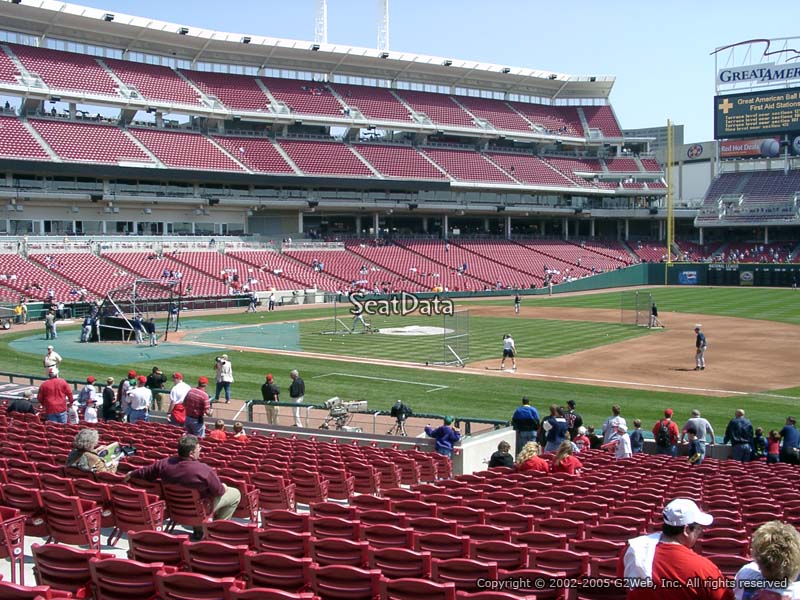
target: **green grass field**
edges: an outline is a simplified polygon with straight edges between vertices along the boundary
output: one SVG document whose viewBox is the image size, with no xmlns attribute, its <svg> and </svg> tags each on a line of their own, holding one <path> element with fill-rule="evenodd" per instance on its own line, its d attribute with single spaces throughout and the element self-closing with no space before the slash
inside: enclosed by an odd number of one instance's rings
<svg viewBox="0 0 800 600">
<path fill-rule="evenodd" d="M 649 427 L 667 406 L 674 408 L 679 422 L 694 408 L 701 408 L 721 435 L 735 407 L 744 406 L 755 424 L 768 429 L 781 426 L 786 416 L 796 411 L 800 387 L 773 391 L 784 398 L 759 395 L 727 398 L 622 389 L 469 374 L 457 368 L 445 372 L 374 365 L 367 358 L 415 358 L 421 349 L 392 340 L 389 348 L 379 334 L 351 336 L 323 336 L 315 333 L 328 319 L 300 324 L 300 342 L 304 350 L 323 352 L 339 341 L 336 353 L 364 357 L 359 363 L 229 351 L 236 379 L 232 389 L 236 398 L 258 398 L 265 373 L 273 373 L 284 393 L 288 387 L 290 369 L 298 368 L 307 384 L 306 401 L 318 403 L 334 395 L 350 400 L 368 400 L 371 408 L 386 409 L 398 398 L 410 404 L 415 411 L 507 420 L 523 395 L 528 395 L 540 410 L 552 403 L 562 404 L 574 398 L 586 423 L 599 425 L 610 414 L 609 405 L 619 403 L 629 421 L 638 416 Z M 471 317 L 471 359 L 498 358 L 501 334 L 509 329 L 514 335 L 523 357 L 554 356 L 649 332 L 633 326 L 600 323 L 552 321 L 513 318 L 510 299 L 464 303 L 465 307 L 481 305 L 508 305 L 509 318 Z M 764 319 L 794 324 L 800 323 L 800 294 L 790 290 L 711 288 L 667 288 L 651 290 L 662 314 L 673 311 Z M 89 345 L 81 358 L 66 360 L 61 372 L 69 379 L 81 379 L 90 374 L 101 380 L 110 375 L 120 378 L 130 367 L 146 373 L 156 364 L 166 372 L 181 370 L 190 382 L 200 375 L 212 375 L 213 358 L 219 350 L 155 362 L 137 357 L 132 346 L 130 365 L 110 367 L 104 363 L 103 345 Z M 313 308 L 297 310 L 208 316 L 207 321 L 253 324 L 331 316 L 331 308 Z M 0 338 L 0 370 L 41 375 L 41 356 L 12 350 L 9 341 L 30 334 L 11 331 Z M 568 297 L 532 297 L 523 299 L 523 306 L 579 306 L 589 308 L 618 308 L 620 291 L 599 294 Z M 59 341 L 78 336 L 77 329 L 62 327 Z M 347 338 L 327 342 L 326 337 Z"/>
</svg>

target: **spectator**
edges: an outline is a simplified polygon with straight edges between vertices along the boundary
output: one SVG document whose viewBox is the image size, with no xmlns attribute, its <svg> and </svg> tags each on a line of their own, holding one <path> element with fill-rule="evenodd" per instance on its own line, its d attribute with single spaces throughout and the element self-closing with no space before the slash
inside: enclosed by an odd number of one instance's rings
<svg viewBox="0 0 800 600">
<path fill-rule="evenodd" d="M 160 479 L 163 484 L 178 485 L 197 490 L 203 498 L 212 502 L 215 520 L 230 519 L 238 506 L 241 496 L 239 490 L 233 487 L 229 487 L 222 483 L 214 470 L 209 466 L 199 461 L 201 446 L 198 438 L 193 435 L 184 435 L 178 443 L 178 455 L 163 459 L 154 463 L 127 473 L 125 477 L 125 483 L 132 478 L 143 479 L 149 481 Z M 196 526 L 192 538 L 198 540 L 203 537 L 202 527 Z M 187 394 L 186 404 L 193 402 L 190 395 L 199 389 L 195 388 Z M 206 377 L 201 377 L 200 389 L 208 384 Z M 208 403 L 208 395 L 203 392 Z"/>
<path fill-rule="evenodd" d="M 128 419 L 129 423 L 134 424 L 140 420 L 147 421 L 149 420 L 148 412 L 152 402 L 152 391 L 146 387 L 147 378 L 143 375 L 137 377 L 137 384 L 135 388 L 130 388 L 127 394 L 125 402 L 127 406 Z"/>
<path fill-rule="evenodd" d="M 644 439 L 643 433 L 641 429 L 641 419 L 634 419 L 634 431 L 629 435 L 632 453 L 643 453 Z"/>
<path fill-rule="evenodd" d="M 118 387 L 118 392 L 117 399 L 122 411 L 124 420 L 128 420 L 129 406 L 126 401 L 127 395 L 131 388 L 135 388 L 136 384 L 137 372 L 134 370 L 129 370 L 126 378 L 123 378 Z"/>
<path fill-rule="evenodd" d="M 45 371 L 48 376 L 51 369 L 55 369 L 55 374 L 58 375 L 59 373 L 59 368 L 62 361 L 62 357 L 56 352 L 55 352 L 53 347 L 51 344 L 47 347 L 47 351 L 43 358 L 43 364 Z"/>
<path fill-rule="evenodd" d="M 604 449 L 614 451 L 616 459 L 630 458 L 632 455 L 632 450 L 630 438 L 628 434 L 626 425 L 620 421 L 612 422 L 612 426 L 615 430 L 615 435 L 613 440 L 601 446 Z"/>
<path fill-rule="evenodd" d="M 621 415 L 621 407 L 615 404 L 611 406 L 612 411 L 612 415 L 606 419 L 602 428 L 603 440 L 603 444 L 610 442 L 616 435 L 616 429 L 612 427 L 612 423 L 615 419 L 625 425 L 627 430 L 627 422 Z"/>
<path fill-rule="evenodd" d="M 224 389 L 225 393 L 226 403 L 230 403 L 230 386 L 234 381 L 232 370 L 232 366 L 226 353 L 216 358 L 215 362 L 216 382 L 216 389 L 214 402 L 218 402 L 222 390 Z"/>
<path fill-rule="evenodd" d="M 566 473 L 572 475 L 578 474 L 583 465 L 578 458 L 574 456 L 573 444 L 569 440 L 565 440 L 560 445 L 552 461 L 551 471 L 554 473 Z"/>
<path fill-rule="evenodd" d="M 586 434 L 587 430 L 585 427 L 582 426 L 578 428 L 578 435 L 572 440 L 578 449 L 578 453 L 588 449 L 592 446 L 590 440 Z"/>
<path fill-rule="evenodd" d="M 164 388 L 167 378 L 158 367 L 153 367 L 151 373 L 147 376 L 146 387 L 152 391 L 153 403 L 150 408 L 160 412 L 162 409 L 162 398 L 160 393 L 156 391 Z"/>
<path fill-rule="evenodd" d="M 186 413 L 184 404 L 184 400 L 186 396 L 191 389 L 191 386 L 183 381 L 183 375 L 179 372 L 173 373 L 173 386 L 170 392 L 170 404 L 167 411 L 168 417 L 168 422 L 181 427 L 185 427 L 185 421 Z"/>
<path fill-rule="evenodd" d="M 743 462 L 749 462 L 752 457 L 753 427 L 750 421 L 745 418 L 745 412 L 742 408 L 735 411 L 735 417 L 728 424 L 723 443 L 732 445 L 732 459 Z"/>
<path fill-rule="evenodd" d="M 93 429 L 86 428 L 78 432 L 73 439 L 72 449 L 69 454 L 66 461 L 66 466 L 84 471 L 93 472 L 101 471 L 116 472 L 117 467 L 117 463 L 107 464 L 100 454 L 108 448 L 105 446 L 98 446 L 99 436 L 98 432 Z"/>
<path fill-rule="evenodd" d="M 521 400 L 522 404 L 515 411 L 512 416 L 511 422 L 513 428 L 516 432 L 516 449 L 518 454 L 527 443 L 534 440 L 540 424 L 540 419 L 539 414 L 536 408 L 530 405 L 529 397 L 525 396 Z"/>
<path fill-rule="evenodd" d="M 143 326 L 149 338 L 149 346 L 156 346 L 158 345 L 156 329 L 156 325 L 154 319 L 152 316 L 149 320 L 144 322 Z"/>
<path fill-rule="evenodd" d="M 32 402 L 32 393 L 29 389 L 23 392 L 22 397 L 14 398 L 9 404 L 6 411 L 7 414 L 15 412 L 23 414 L 37 414 Z"/>
<path fill-rule="evenodd" d="M 233 430 L 233 439 L 241 443 L 247 443 L 248 439 L 242 423 L 238 421 L 234 423 Z"/>
<path fill-rule="evenodd" d="M 603 438 L 595 432 L 595 428 L 592 426 L 587 427 L 587 436 L 590 441 L 590 449 L 597 449 L 601 448 L 603 442 Z"/>
<path fill-rule="evenodd" d="M 583 424 L 582 416 L 575 411 L 576 401 L 571 399 L 567 401 L 568 410 L 563 414 L 567 422 L 568 429 L 571 439 L 575 439 L 578 434 L 578 430 Z"/>
<path fill-rule="evenodd" d="M 446 416 L 443 421 L 443 425 L 433 430 L 429 425 L 426 425 L 425 430 L 426 435 L 435 439 L 436 452 L 447 457 L 451 457 L 454 445 L 461 439 L 461 435 L 458 429 L 454 424 L 455 419 L 451 416 Z"/>
<path fill-rule="evenodd" d="M 274 382 L 273 376 L 270 374 L 266 374 L 265 382 L 261 387 L 263 401 L 266 403 L 266 408 L 267 423 L 274 425 L 278 423 L 278 409 L 274 404 L 279 402 L 279 398 L 280 390 Z"/>
<path fill-rule="evenodd" d="M 115 421 L 119 420 L 119 412 L 120 406 L 117 400 L 116 394 L 113 386 L 115 381 L 113 377 L 108 377 L 107 380 L 106 385 L 103 389 L 102 394 L 103 403 L 102 404 L 102 413 L 104 421 Z"/>
<path fill-rule="evenodd" d="M 52 309 L 46 313 L 45 318 L 45 339 L 57 339 L 56 318 L 55 311 Z"/>
<path fill-rule="evenodd" d="M 627 548 L 618 563 L 618 575 L 631 582 L 641 582 L 638 586 L 632 587 L 627 596 L 628 600 L 679 600 L 688 599 L 721 600 L 734 600 L 732 589 L 718 583 L 725 580 L 718 567 L 707 558 L 699 555 L 692 550 L 704 528 L 713 522 L 713 516 L 702 512 L 692 500 L 680 498 L 672 501 L 664 508 L 662 532 L 642 536 L 629 540 Z M 706 588 L 701 582 L 710 582 Z M 695 581 L 700 582 L 699 586 L 691 584 Z"/>
<path fill-rule="evenodd" d="M 88 376 L 86 379 L 86 384 L 81 390 L 78 395 L 77 400 L 80 405 L 86 405 L 89 399 L 94 397 L 97 393 L 96 389 L 95 384 L 96 379 L 92 376 Z"/>
<path fill-rule="evenodd" d="M 92 395 L 87 401 L 84 411 L 84 419 L 86 423 L 98 423 L 98 417 L 96 403 L 96 398 Z"/>
<path fill-rule="evenodd" d="M 491 455 L 488 465 L 488 468 L 503 467 L 513 468 L 514 464 L 514 459 L 510 452 L 510 445 L 507 441 L 502 441 L 498 444 L 497 451 Z"/>
<path fill-rule="evenodd" d="M 185 427 L 188 434 L 201 438 L 205 436 L 205 425 L 204 420 L 206 416 L 212 416 L 212 411 L 211 404 L 206 389 L 208 382 L 208 378 L 202 375 L 198 380 L 198 386 L 189 390 L 184 399 L 184 405 L 186 414 L 185 423 Z"/>
<path fill-rule="evenodd" d="M 782 440 L 780 452 L 780 461 L 783 462 L 796 465 L 800 463 L 798 459 L 798 453 L 800 453 L 800 433 L 796 427 L 796 418 L 789 416 L 786 420 L 784 427 L 780 430 L 779 434 Z"/>
<path fill-rule="evenodd" d="M 763 428 L 759 427 L 755 429 L 753 441 L 753 460 L 759 460 L 767 456 L 767 441 L 763 436 Z"/>
<path fill-rule="evenodd" d="M 550 405 L 550 415 L 543 420 L 541 426 L 542 432 L 545 442 L 544 452 L 555 452 L 565 439 L 568 432 L 566 419 L 564 417 L 562 408 L 556 405 Z"/>
<path fill-rule="evenodd" d="M 290 399 L 297 404 L 302 404 L 304 401 L 305 385 L 297 370 L 293 370 L 289 373 L 292 380 L 289 390 Z M 294 426 L 301 427 L 302 423 L 300 412 L 300 407 L 294 409 Z"/>
<path fill-rule="evenodd" d="M 715 434 L 713 428 L 708 420 L 702 417 L 699 409 L 694 409 L 691 414 L 691 418 L 687 420 L 683 428 L 680 443 L 684 443 L 684 438 L 687 432 L 690 427 L 695 429 L 698 441 L 703 447 L 703 453 L 705 453 L 704 447 L 706 443 L 713 446 L 715 443 Z"/>
<path fill-rule="evenodd" d="M 673 457 L 677 457 L 677 445 L 679 434 L 678 427 L 672 420 L 673 410 L 668 408 L 664 412 L 664 418 L 656 422 L 652 431 L 655 439 L 656 449 L 656 454 L 665 454 Z"/>
<path fill-rule="evenodd" d="M 521 472 L 525 472 L 529 471 L 546 473 L 550 473 L 550 463 L 540 457 L 541 453 L 539 443 L 532 441 L 527 443 L 517 457 L 516 466 L 517 471 Z"/>
<path fill-rule="evenodd" d="M 77 425 L 80 421 L 78 409 L 79 409 L 79 404 L 76 399 L 68 406 L 67 415 L 67 423 L 70 425 Z"/>
<path fill-rule="evenodd" d="M 67 403 L 72 404 L 73 400 L 72 388 L 64 379 L 58 378 L 58 372 L 56 368 L 51 368 L 48 374 L 49 379 L 43 382 L 38 390 L 37 399 L 42 408 L 42 412 L 45 421 L 51 421 L 64 424 L 67 424 Z"/>
<path fill-rule="evenodd" d="M 224 430 L 226 425 L 222 419 L 218 419 L 215 423 L 214 431 L 213 430 L 207 434 L 207 438 L 216 440 L 224 443 L 227 439 L 227 435 Z"/>
<path fill-rule="evenodd" d="M 753 561 L 740 569 L 735 578 L 735 600 L 747 600 L 758 598 L 800 598 L 800 584 L 797 580 L 800 575 L 800 534 L 794 526 L 776 521 L 771 521 L 762 525 L 754 532 L 751 542 L 751 554 Z M 765 581 L 775 582 L 768 587 L 753 583 Z"/>
<path fill-rule="evenodd" d="M 770 464 L 774 464 L 780 462 L 780 444 L 781 440 L 780 433 L 776 430 L 770 430 L 766 443 L 767 447 L 766 449 L 767 463 Z"/>
<path fill-rule="evenodd" d="M 702 448 L 694 428 L 690 426 L 687 431 L 689 441 L 688 446 L 688 462 L 693 465 L 698 465 L 702 463 L 705 455 L 704 447 Z"/>
</svg>

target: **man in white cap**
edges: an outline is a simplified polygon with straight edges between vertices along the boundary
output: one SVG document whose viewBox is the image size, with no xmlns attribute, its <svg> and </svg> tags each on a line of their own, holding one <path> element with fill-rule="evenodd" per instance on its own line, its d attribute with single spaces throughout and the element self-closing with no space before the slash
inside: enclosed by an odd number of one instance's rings
<svg viewBox="0 0 800 600">
<path fill-rule="evenodd" d="M 225 393 L 225 402 L 230 404 L 230 386 L 234 381 L 231 364 L 226 353 L 216 358 L 215 364 L 216 378 L 216 390 L 214 402 L 218 402 L 223 389 Z"/>
<path fill-rule="evenodd" d="M 734 591 L 724 585 L 725 579 L 716 565 L 707 558 L 695 553 L 692 549 L 702 533 L 703 527 L 713 523 L 712 515 L 702 512 L 695 502 L 689 499 L 680 498 L 671 501 L 663 510 L 662 532 L 630 539 L 627 548 L 618 565 L 618 574 L 624 577 L 629 588 L 627 598 L 633 600 L 670 600 L 675 599 L 734 600 Z"/>
<path fill-rule="evenodd" d="M 49 376 L 51 368 L 55 370 L 55 375 L 59 375 L 59 366 L 62 361 L 62 357 L 56 352 L 54 350 L 53 346 L 49 345 L 47 348 L 47 352 L 44 356 L 43 360 L 43 364 L 45 371 Z"/>
</svg>

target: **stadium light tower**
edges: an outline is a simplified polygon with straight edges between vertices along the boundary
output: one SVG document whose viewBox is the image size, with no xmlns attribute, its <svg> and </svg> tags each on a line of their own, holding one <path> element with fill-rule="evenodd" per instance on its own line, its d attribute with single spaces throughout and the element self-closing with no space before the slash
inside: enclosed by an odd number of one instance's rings
<svg viewBox="0 0 800 600">
<path fill-rule="evenodd" d="M 378 0 L 379 6 L 379 21 L 378 26 L 377 49 L 380 51 L 389 51 L 389 0 Z"/>
<path fill-rule="evenodd" d="M 314 41 L 318 44 L 327 44 L 327 0 L 316 0 L 316 9 L 314 29 Z"/>
</svg>

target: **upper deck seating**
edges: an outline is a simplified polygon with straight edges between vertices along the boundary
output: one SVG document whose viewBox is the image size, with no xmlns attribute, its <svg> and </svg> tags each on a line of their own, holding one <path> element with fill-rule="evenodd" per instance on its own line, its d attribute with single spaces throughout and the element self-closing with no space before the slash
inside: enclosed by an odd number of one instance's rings
<svg viewBox="0 0 800 600">
<path fill-rule="evenodd" d="M 423 113 L 435 124 L 474 128 L 475 126 L 472 117 L 459 106 L 450 96 L 442 94 L 404 90 L 399 90 L 395 92 L 418 113 Z"/>
<path fill-rule="evenodd" d="M 0 82 L 17 83 L 18 71 L 15 65 L 2 49 L 2 45 L 0 45 Z"/>
<path fill-rule="evenodd" d="M 409 110 L 388 89 L 384 88 L 338 84 L 330 85 L 348 106 L 357 108 L 365 118 L 406 122 L 411 121 Z"/>
<path fill-rule="evenodd" d="M 48 160 L 49 156 L 39 143 L 16 117 L 8 116 L 0 116 L 0 157 L 19 158 L 38 160 Z"/>
<path fill-rule="evenodd" d="M 468 150 L 435 148 L 423 148 L 424 153 L 433 160 L 455 179 L 465 181 L 476 181 L 502 183 L 514 185 L 514 181 L 505 173 L 490 162 L 482 155 L 476 152 Z"/>
<path fill-rule="evenodd" d="M 220 151 L 208 138 L 199 134 L 138 128 L 131 128 L 131 133 L 145 145 L 160 160 L 167 166 L 182 168 L 242 172 L 242 168 L 231 159 Z"/>
<path fill-rule="evenodd" d="M 115 164 L 122 162 L 136 162 L 152 166 L 154 161 L 116 126 L 49 120 L 30 119 L 30 123 L 48 144 L 62 159 L 70 161 L 82 161 Z"/>
<path fill-rule="evenodd" d="M 254 172 L 269 173 L 294 174 L 295 172 L 289 164 L 278 151 L 270 139 L 249 137 L 231 136 L 222 137 L 214 135 L 213 140 L 228 151 L 232 155 Z"/>
<path fill-rule="evenodd" d="M 543 128 L 546 133 L 558 134 L 576 137 L 584 137 L 583 127 L 575 107 L 556 106 L 518 102 L 510 102 L 509 104 L 533 123 Z"/>
<path fill-rule="evenodd" d="M 135 88 L 144 99 L 157 100 L 177 104 L 196 105 L 200 104 L 198 93 L 172 69 L 166 66 L 154 65 L 144 63 L 104 58 L 105 63 L 126 86 Z"/>
<path fill-rule="evenodd" d="M 317 115 L 324 115 L 338 117 L 342 117 L 344 113 L 344 107 L 330 91 L 324 83 L 310 81 L 269 78 L 260 78 L 275 99 L 284 103 L 295 113 Z"/>
<path fill-rule="evenodd" d="M 621 138 L 623 135 L 615 116 L 610 106 L 605 105 L 603 106 L 585 106 L 581 107 L 590 129 L 599 129 L 605 137 L 614 138 Z"/>
<path fill-rule="evenodd" d="M 354 144 L 356 151 L 368 161 L 384 176 L 411 179 L 446 179 L 446 176 L 421 155 L 416 149 L 406 146 L 396 146 L 372 144 Z"/>
<path fill-rule="evenodd" d="M 496 128 L 500 130 L 519 131 L 531 133 L 533 130 L 529 122 L 504 101 L 493 99 L 464 96 L 457 96 L 456 99 L 474 115 L 479 118 L 489 122 Z"/>
<path fill-rule="evenodd" d="M 374 175 L 366 165 L 356 156 L 351 148 L 340 142 L 290 139 L 282 139 L 277 142 L 292 160 L 305 174 L 321 174 L 335 176 L 349 176 L 374 177 Z"/>
<path fill-rule="evenodd" d="M 254 77 L 245 75 L 201 71 L 179 70 L 183 75 L 187 77 L 200 89 L 207 95 L 215 97 L 227 107 L 233 110 L 241 110 L 261 112 L 268 112 L 270 101 Z"/>
<path fill-rule="evenodd" d="M 609 158 L 604 161 L 609 171 L 616 172 L 633 173 L 640 172 L 639 166 L 634 158 Z"/>
<path fill-rule="evenodd" d="M 525 154 L 489 152 L 488 156 L 492 161 L 500 166 L 508 173 L 521 182 L 536 185 L 564 187 L 575 187 L 575 183 L 564 175 L 537 157 Z"/>
<path fill-rule="evenodd" d="M 46 85 L 55 90 L 63 90 L 80 91 L 103 95 L 118 96 L 117 84 L 93 56 L 15 44 L 7 44 L 13 53 L 17 57 L 28 72 L 39 75 Z"/>
</svg>

